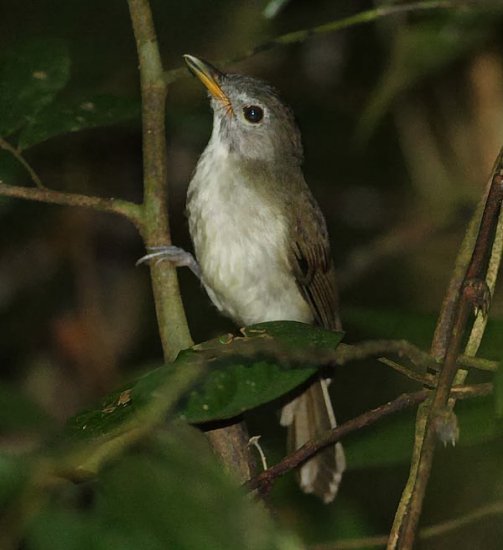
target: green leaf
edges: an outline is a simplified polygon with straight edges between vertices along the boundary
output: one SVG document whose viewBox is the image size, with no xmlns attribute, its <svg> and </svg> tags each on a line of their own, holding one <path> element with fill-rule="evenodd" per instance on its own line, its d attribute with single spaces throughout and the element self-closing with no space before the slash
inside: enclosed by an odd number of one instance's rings
<svg viewBox="0 0 503 550">
<path fill-rule="evenodd" d="M 173 364 L 162 366 L 147 373 L 132 385 L 116 392 L 106 398 L 99 409 L 86 412 L 72 419 L 69 425 L 70 432 L 80 437 L 104 435 L 121 426 L 152 403 L 161 388 L 169 386 L 170 380 L 194 360 L 202 360 L 207 366 L 207 374 L 180 400 L 176 415 L 192 423 L 200 423 L 218 419 L 230 418 L 271 401 L 293 390 L 315 374 L 319 367 L 325 363 L 327 355 L 333 353 L 342 338 L 342 334 L 299 323 L 286 321 L 265 323 L 244 329 L 244 338 L 228 336 L 207 342 L 181 354 Z"/>
<path fill-rule="evenodd" d="M 107 126 L 137 117 L 140 113 L 140 102 L 136 99 L 126 98 L 107 95 L 101 95 L 64 103 L 58 101 L 51 104 L 39 112 L 34 120 L 24 128 L 20 136 L 18 145 L 20 149 L 25 149 L 53 137 L 92 128 Z"/>
<path fill-rule="evenodd" d="M 68 51 L 65 43 L 59 40 L 51 39 L 35 40 L 20 45 L 6 55 L 0 66 L 0 135 L 5 137 L 11 134 L 28 122 L 32 121 L 38 112 L 52 101 L 58 91 L 65 86 L 69 78 L 70 60 Z"/>
</svg>

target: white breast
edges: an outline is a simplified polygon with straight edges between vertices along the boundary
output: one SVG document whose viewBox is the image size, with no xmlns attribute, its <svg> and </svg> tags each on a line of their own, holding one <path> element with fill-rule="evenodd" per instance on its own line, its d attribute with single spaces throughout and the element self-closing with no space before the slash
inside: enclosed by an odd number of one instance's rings
<svg viewBox="0 0 503 550">
<path fill-rule="evenodd" d="M 253 187 L 240 180 L 240 173 L 233 161 L 224 151 L 218 152 L 212 151 L 211 169 L 206 151 L 199 163 L 189 188 L 189 202 L 187 206 L 189 217 L 189 225 L 197 259 L 201 267 L 203 283 L 211 299 L 218 309 L 227 314 L 237 322 L 245 325 L 272 320 L 293 320 L 312 322 L 312 316 L 309 307 L 301 295 L 288 265 L 287 250 L 286 220 L 280 209 L 266 202 Z M 215 162 L 215 158 L 220 158 L 221 162 Z"/>
</svg>

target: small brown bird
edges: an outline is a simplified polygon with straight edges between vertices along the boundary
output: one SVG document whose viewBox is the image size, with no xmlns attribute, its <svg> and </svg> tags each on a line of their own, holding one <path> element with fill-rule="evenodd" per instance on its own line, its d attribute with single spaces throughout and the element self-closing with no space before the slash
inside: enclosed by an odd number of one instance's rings
<svg viewBox="0 0 503 550">
<path fill-rule="evenodd" d="M 291 320 L 317 324 L 329 329 L 341 329 L 338 311 L 338 297 L 325 220 L 305 181 L 301 168 L 303 153 L 300 134 L 291 111 L 281 100 L 274 88 L 262 81 L 246 76 L 223 73 L 201 59 L 186 54 L 186 64 L 208 89 L 214 114 L 212 135 L 201 157 L 189 186 L 187 206 L 189 226 L 197 260 L 176 246 L 154 251 L 145 258 L 168 258 L 177 265 L 187 265 L 198 275 L 216 307 L 241 325 L 277 320 Z M 336 425 L 325 379 L 317 378 L 304 392 L 283 408 L 280 423 L 289 428 L 289 449 L 295 449 Z M 316 455 L 302 466 L 299 477 L 301 488 L 320 497 L 327 503 L 334 499 L 345 467 L 344 451 L 338 444 Z"/>
</svg>

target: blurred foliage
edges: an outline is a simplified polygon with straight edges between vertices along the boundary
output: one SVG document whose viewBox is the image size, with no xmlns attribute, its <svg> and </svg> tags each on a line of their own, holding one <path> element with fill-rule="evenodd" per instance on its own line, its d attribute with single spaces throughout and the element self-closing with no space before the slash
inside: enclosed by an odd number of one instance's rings
<svg viewBox="0 0 503 550">
<path fill-rule="evenodd" d="M 391 42 L 389 64 L 374 92 L 361 119 L 361 132 L 367 134 L 375 130 L 375 126 L 386 113 L 398 96 L 426 78 L 430 78 L 485 42 L 488 38 L 488 29 L 494 17 L 494 12 L 488 11 L 467 10 L 454 13 L 443 13 L 420 25 L 397 27 L 397 31 Z"/>
<path fill-rule="evenodd" d="M 139 236 L 124 221 L 105 215 L 1 198 L 0 321 L 1 332 L 0 435 L 0 547 L 33 549 L 176 548 L 299 548 L 298 535 L 309 544 L 388 531 L 406 474 L 413 433 L 413 412 L 403 413 L 350 436 L 347 441 L 348 470 L 337 502 L 329 508 L 298 492 L 291 476 L 277 483 L 271 497 L 281 529 L 259 507 L 243 496 L 215 463 L 201 435 L 176 421 L 161 422 L 175 402 L 188 419 L 199 422 L 245 412 L 252 433 L 262 434 L 261 444 L 271 464 L 284 456 L 284 432 L 272 421 L 283 395 L 314 374 L 323 363 L 322 350 L 336 347 L 341 336 L 305 327 L 272 333 L 272 347 L 254 344 L 261 337 L 247 331 L 244 338 L 209 339 L 236 328 L 218 315 L 190 273 L 179 273 L 194 340 L 206 343 L 182 354 L 176 363 L 146 373 L 139 365 L 161 363 L 147 271 L 132 267 L 143 251 Z M 273 81 L 293 108 L 301 126 L 306 151 L 305 174 L 327 217 L 344 286 L 342 300 L 347 342 L 374 338 L 405 338 L 427 350 L 436 316 L 468 215 L 483 189 L 492 162 L 503 140 L 503 16 L 500 3 L 487 1 L 459 9 L 403 14 L 344 32 L 307 37 L 303 44 L 266 51 L 231 68 Z M 4 8 L 0 24 L 0 136 L 20 152 L 49 188 L 141 200 L 141 141 L 136 54 L 125 1 L 21 0 Z M 325 23 L 374 6 L 368 1 L 233 2 L 229 0 L 172 2 L 151 2 L 166 68 L 181 66 L 181 54 L 191 52 L 212 60 L 227 58 L 283 33 Z M 469 382 L 496 380 L 495 397 L 459 403 L 460 446 L 439 453 L 425 505 L 424 524 L 437 523 L 503 497 L 501 418 L 503 388 L 501 369 L 494 375 L 470 371 Z M 210 113 L 199 86 L 188 78 L 170 86 L 167 121 L 169 150 L 170 204 L 175 242 L 190 248 L 183 213 L 186 185 L 210 131 Z M 332 391 L 339 421 L 349 418 L 417 386 L 373 360 L 336 368 Z M 500 520 L 487 521 L 429 541 L 418 548 L 500 548 L 503 531 Z M 208 376 L 159 406 L 171 376 L 184 379 L 183 365 L 200 356 L 211 359 Z M 31 185 L 29 173 L 1 142 L 0 179 L 6 183 Z M 501 320 L 489 323 L 480 355 L 501 361 Z M 155 404 L 157 408 L 142 438 L 111 437 Z M 73 426 L 95 426 L 88 441 L 60 428 L 76 413 Z M 101 466 L 91 480 L 77 468 L 91 456 Z M 503 300 L 495 294 L 492 312 L 501 319 Z"/>
<path fill-rule="evenodd" d="M 201 434 L 187 427 L 170 425 L 167 432 L 159 435 L 154 445 L 125 455 L 122 460 L 103 471 L 94 482 L 93 498 L 85 504 L 87 488 L 62 488 L 44 508 L 30 519 L 24 544 L 27 549 L 40 550 L 60 548 L 65 550 L 82 549 L 96 550 L 134 548 L 156 549 L 169 548 L 189 549 L 202 548 L 229 549 L 242 548 L 265 550 L 281 548 L 294 550 L 301 547 L 293 536 L 278 531 L 264 509 L 257 506 L 240 492 L 222 470 Z"/>
</svg>

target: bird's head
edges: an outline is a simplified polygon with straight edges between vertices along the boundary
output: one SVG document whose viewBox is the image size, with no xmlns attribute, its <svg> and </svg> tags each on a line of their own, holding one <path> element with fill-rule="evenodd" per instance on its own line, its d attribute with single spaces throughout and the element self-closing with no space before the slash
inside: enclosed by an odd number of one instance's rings
<svg viewBox="0 0 503 550">
<path fill-rule="evenodd" d="M 185 60 L 189 68 L 207 88 L 214 114 L 212 141 L 214 146 L 221 147 L 226 151 L 236 153 L 247 159 L 262 160 L 266 162 L 276 162 L 285 161 L 300 164 L 303 156 L 300 134 L 292 112 L 282 101 L 274 88 L 265 82 L 252 77 L 221 72 L 206 61 L 190 55 L 184 55 Z"/>
</svg>

